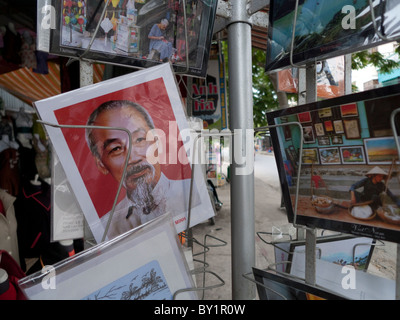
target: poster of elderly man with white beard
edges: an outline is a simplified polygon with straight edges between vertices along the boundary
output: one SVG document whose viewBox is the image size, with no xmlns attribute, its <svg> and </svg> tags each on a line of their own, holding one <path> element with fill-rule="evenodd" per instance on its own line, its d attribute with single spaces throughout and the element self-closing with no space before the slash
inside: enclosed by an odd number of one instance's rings
<svg viewBox="0 0 400 320">
<path fill-rule="evenodd" d="M 170 64 L 164 64 L 88 86 L 53 97 L 39 101 L 34 104 L 47 132 L 87 222 L 97 242 L 111 239 L 168 212 L 172 215 L 178 233 L 187 229 L 190 200 L 190 227 L 209 219 L 214 215 L 201 166 L 192 164 L 193 148 L 199 148 L 198 143 L 194 143 L 193 134 L 187 122 L 181 97 Z"/>
</svg>

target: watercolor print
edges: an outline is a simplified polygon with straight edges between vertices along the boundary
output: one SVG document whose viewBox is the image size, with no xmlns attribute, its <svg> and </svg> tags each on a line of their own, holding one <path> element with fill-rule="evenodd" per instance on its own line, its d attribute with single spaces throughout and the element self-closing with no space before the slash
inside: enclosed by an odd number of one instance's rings
<svg viewBox="0 0 400 320">
<path fill-rule="evenodd" d="M 170 291 L 163 273 L 159 264 L 156 260 L 154 260 L 147 264 L 132 272 L 89 295 L 82 300 L 172 300 L 172 294 Z"/>
</svg>

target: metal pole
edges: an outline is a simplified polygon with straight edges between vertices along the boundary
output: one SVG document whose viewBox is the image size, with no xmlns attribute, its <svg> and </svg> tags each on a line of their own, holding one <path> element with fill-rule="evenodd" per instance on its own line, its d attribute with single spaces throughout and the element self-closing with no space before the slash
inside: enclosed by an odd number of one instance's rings
<svg viewBox="0 0 400 320">
<path fill-rule="evenodd" d="M 93 84 L 93 67 L 91 63 L 83 60 L 81 60 L 83 59 L 79 60 L 80 76 L 80 86 L 81 88 L 86 86 L 89 85 Z M 85 249 L 94 245 L 95 243 L 93 234 L 85 218 L 84 221 L 84 233 L 85 245 Z"/>
<path fill-rule="evenodd" d="M 80 65 L 80 87 L 83 87 L 88 85 L 93 84 L 93 68 L 92 63 L 82 60 L 79 61 Z"/>
<path fill-rule="evenodd" d="M 251 26 L 248 22 L 249 18 L 246 8 L 247 0 L 236 0 L 231 2 L 231 18 L 228 27 L 229 84 L 230 122 L 230 130 L 238 131 L 242 130 L 241 134 L 233 134 L 233 147 L 231 171 L 231 220 L 232 260 L 232 300 L 246 300 L 255 299 L 255 286 L 242 275 L 252 272 L 252 268 L 255 264 L 255 230 L 254 207 L 254 195 L 253 148 L 250 153 L 248 146 L 254 146 L 253 134 L 254 130 L 253 121 L 252 80 Z M 245 159 L 245 165 L 252 172 L 247 172 L 239 162 L 238 153 Z M 252 135 L 245 135 L 248 130 L 252 131 Z"/>
<path fill-rule="evenodd" d="M 305 282 L 311 285 L 315 285 L 316 279 L 316 229 L 306 229 L 306 257 L 305 276 Z M 316 73 L 316 64 L 312 64 L 306 68 L 306 86 L 307 84 L 306 101 L 308 103 L 315 102 L 317 99 Z"/>
<path fill-rule="evenodd" d="M 298 105 L 301 105 L 306 103 L 307 82 L 306 75 L 306 69 L 304 68 L 298 68 Z M 297 239 L 300 240 L 305 240 L 305 229 L 299 228 L 297 228 Z"/>
</svg>

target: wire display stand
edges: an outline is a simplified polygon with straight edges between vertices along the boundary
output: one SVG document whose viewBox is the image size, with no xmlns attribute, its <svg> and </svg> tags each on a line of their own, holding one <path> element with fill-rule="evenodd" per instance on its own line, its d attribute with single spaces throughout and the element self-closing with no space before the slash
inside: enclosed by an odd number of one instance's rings
<svg viewBox="0 0 400 320">
<path fill-rule="evenodd" d="M 188 211 L 186 231 L 180 235 L 186 239 L 192 250 L 194 244 L 199 245 L 202 251 L 193 254 L 193 257 L 201 257 L 197 259 L 192 260 L 203 265 L 190 271 L 192 275 L 202 275 L 202 287 L 188 288 L 177 290 L 173 295 L 174 300 L 179 294 L 190 291 L 201 291 L 202 293 L 201 299 L 204 299 L 204 294 L 205 290 L 210 290 L 225 285 L 225 281 L 216 273 L 208 270 L 209 265 L 206 260 L 206 254 L 213 248 L 227 245 L 227 242 L 210 234 L 206 234 L 202 242 L 193 237 L 190 226 L 191 218 L 192 198 L 194 178 L 194 171 L 197 166 L 196 156 L 197 142 L 203 143 L 202 142 L 201 138 L 207 137 L 224 136 L 230 136 L 230 133 L 221 134 L 207 133 L 201 132 L 196 135 L 193 152 L 190 189 L 189 196 L 189 206 Z M 101 243 L 105 242 L 115 209 L 123 184 L 127 169 L 132 148 L 132 140 L 131 133 L 126 128 L 118 127 L 111 127 L 88 125 L 64 125 L 51 123 L 40 120 L 37 121 L 45 126 L 49 126 L 61 129 L 64 128 L 87 129 L 114 130 L 124 131 L 128 136 L 128 152 L 124 164 L 124 168 L 121 180 L 119 184 L 107 224 L 102 237 Z M 87 223 L 84 218 L 85 224 L 85 241 L 89 246 L 93 246 L 96 244 L 90 231 L 87 227 Z M 217 284 L 206 286 L 206 274 L 212 275 L 218 280 Z M 219 242 L 216 244 L 212 244 L 208 243 L 209 238 Z M 197 153 L 201 156 L 200 152 Z"/>
</svg>

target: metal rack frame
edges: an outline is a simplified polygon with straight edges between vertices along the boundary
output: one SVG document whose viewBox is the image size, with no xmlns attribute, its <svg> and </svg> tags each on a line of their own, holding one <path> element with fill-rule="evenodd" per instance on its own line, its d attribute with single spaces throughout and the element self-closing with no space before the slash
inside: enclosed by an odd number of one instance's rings
<svg viewBox="0 0 400 320">
<path fill-rule="evenodd" d="M 203 248 L 203 251 L 192 255 L 195 256 L 203 255 L 203 260 L 195 259 L 192 261 L 201 263 L 204 266 L 190 271 L 192 275 L 202 274 L 202 287 L 187 288 L 176 291 L 173 295 L 174 301 L 180 293 L 191 291 L 202 291 L 202 299 L 204 299 L 204 291 L 216 288 L 225 285 L 225 281 L 217 274 L 211 271 L 207 270 L 208 265 L 206 261 L 206 253 L 213 247 L 219 247 L 227 245 L 227 242 L 210 234 L 206 234 L 204 237 L 203 243 L 194 238 L 190 230 L 190 226 L 192 202 L 193 185 L 194 179 L 194 172 L 196 167 L 196 154 L 197 145 L 195 142 L 194 147 L 192 161 L 191 179 L 189 197 L 189 205 L 186 231 L 182 235 L 191 245 L 193 250 L 193 243 L 198 245 Z M 117 190 L 104 233 L 102 237 L 101 243 L 105 242 L 106 238 L 120 193 L 123 185 L 123 181 L 126 173 L 132 148 L 132 139 L 131 134 L 128 129 L 121 127 L 112 127 L 89 125 L 63 125 L 46 122 L 38 119 L 38 123 L 49 126 L 61 129 L 62 128 L 89 129 L 88 128 L 104 130 L 117 130 L 125 132 L 128 136 L 128 152 L 124 164 L 123 174 Z M 224 136 L 231 136 L 231 133 L 209 133 L 199 132 L 194 141 L 197 142 L 202 142 L 201 138 L 207 137 Z M 208 286 L 205 285 L 206 279 L 206 274 L 212 275 L 220 282 L 214 285 Z M 207 244 L 208 237 L 218 241 L 220 244 L 213 245 Z M 94 245 L 93 239 L 89 236 L 90 239 L 85 239 L 89 245 Z"/>
<path fill-rule="evenodd" d="M 251 17 L 253 13 L 248 11 L 248 0 L 238 0 L 230 3 L 226 26 L 228 31 L 229 54 L 230 104 L 230 130 L 241 129 L 253 129 L 253 117 L 251 59 L 251 30 L 252 24 Z M 254 299 L 255 295 L 254 287 L 250 286 L 244 276 L 248 273 L 255 264 L 254 220 L 254 203 L 248 200 L 253 198 L 254 192 L 254 173 L 240 177 L 232 177 L 231 185 L 232 231 L 232 296 L 234 300 Z M 314 229 L 306 229 L 307 256 L 307 282 L 311 284 L 315 283 L 315 255 L 316 235 Z M 315 65 L 300 66 L 301 76 L 307 78 L 306 102 L 316 101 L 315 70 Z M 93 61 L 87 60 L 79 58 L 81 70 L 88 70 L 90 65 Z M 81 72 L 81 87 L 91 82 L 90 76 L 85 77 L 85 72 Z M 400 266 L 400 247 L 398 244 L 397 265 Z M 232 173 L 239 165 L 233 160 L 232 167 Z M 351 89 L 351 84 L 347 83 L 346 88 L 348 94 Z M 397 289 L 396 299 L 400 299 L 399 289 Z M 304 100 L 299 96 L 299 102 Z M 371 9 L 371 15 L 375 14 Z M 265 5 L 270 2 L 266 0 Z"/>
</svg>

